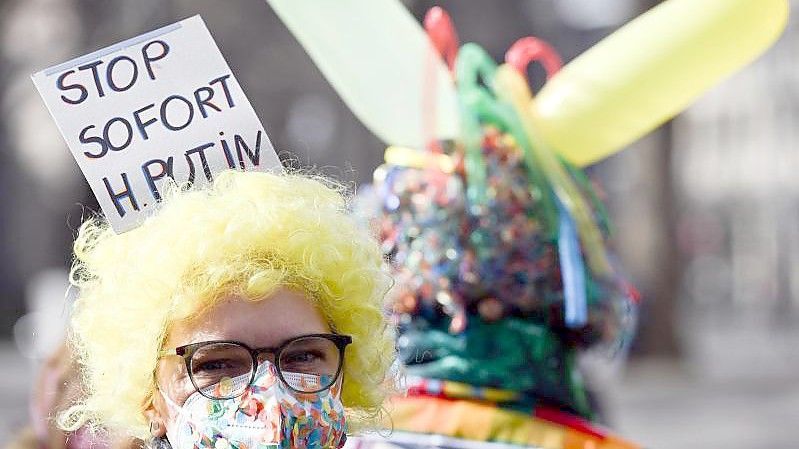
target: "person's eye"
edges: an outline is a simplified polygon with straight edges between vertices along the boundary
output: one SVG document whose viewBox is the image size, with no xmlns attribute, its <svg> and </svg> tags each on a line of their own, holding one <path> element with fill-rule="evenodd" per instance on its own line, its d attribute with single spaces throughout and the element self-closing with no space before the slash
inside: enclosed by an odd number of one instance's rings
<svg viewBox="0 0 799 449">
<path fill-rule="evenodd" d="M 280 361 L 288 366 L 296 364 L 307 364 L 319 362 L 323 362 L 325 358 L 324 354 L 320 351 L 305 350 L 301 351 L 293 351 L 284 355 Z"/>
<path fill-rule="evenodd" d="M 237 364 L 230 360 L 226 359 L 218 359 L 212 360 L 202 361 L 193 365 L 194 373 L 211 373 L 217 371 L 227 371 L 236 368 Z"/>
</svg>

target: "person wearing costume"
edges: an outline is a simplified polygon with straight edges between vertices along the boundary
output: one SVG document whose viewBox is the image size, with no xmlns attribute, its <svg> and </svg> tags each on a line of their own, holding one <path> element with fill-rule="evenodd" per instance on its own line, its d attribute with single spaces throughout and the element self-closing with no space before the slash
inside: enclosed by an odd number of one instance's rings
<svg viewBox="0 0 799 449">
<path fill-rule="evenodd" d="M 150 446 L 178 449 L 338 448 L 344 444 L 347 432 L 371 426 L 379 417 L 386 390 L 386 373 L 395 358 L 392 328 L 385 321 L 383 298 L 391 282 L 383 270 L 380 250 L 347 213 L 348 201 L 342 189 L 322 179 L 293 174 L 229 171 L 218 174 L 210 186 L 193 191 L 172 187 L 155 214 L 131 231 L 116 235 L 103 218 L 91 218 L 81 226 L 74 245 L 75 257 L 71 280 L 80 289 L 71 324 L 72 339 L 85 380 L 85 395 L 60 417 L 66 430 L 88 425 L 101 431 L 148 441 Z"/>
<path fill-rule="evenodd" d="M 512 46 L 499 66 L 475 43 L 460 46 L 446 15 L 435 9 L 425 18 L 425 31 L 399 1 L 354 0 L 335 4 L 289 0 L 267 0 L 357 117 L 387 145 L 385 164 L 375 171 L 371 192 L 361 188 L 359 213 L 374 226 L 397 282 L 390 295 L 393 319 L 399 327 L 398 347 L 408 394 L 394 396 L 386 405 L 392 418 L 383 423 L 387 433 L 350 438 L 349 446 L 360 449 L 440 447 L 444 448 L 521 447 L 567 449 L 639 447 L 596 425 L 597 411 L 588 394 L 577 359 L 585 351 L 621 352 L 631 339 L 638 295 L 619 275 L 606 244 L 610 229 L 603 207 L 581 169 L 615 153 L 682 111 L 699 95 L 768 48 L 785 26 L 788 8 L 786 0 L 769 0 L 757 4 L 744 0 L 667 0 L 629 23 L 563 67 L 551 47 L 535 38 L 523 38 Z M 547 71 L 547 81 L 534 97 L 525 75 L 531 61 L 539 61 Z"/>
<path fill-rule="evenodd" d="M 625 346 L 633 330 L 636 297 L 633 290 L 616 274 L 601 243 L 609 230 L 603 208 L 586 177 L 577 168 L 551 155 L 532 152 L 529 144 L 520 143 L 517 123 L 503 120 L 501 104 L 468 104 L 471 92 L 464 93 L 464 121 L 474 119 L 477 140 L 439 143 L 441 150 L 424 153 L 392 146 L 386 153 L 386 164 L 376 170 L 374 186 L 363 193 L 360 214 L 373 218 L 396 282 L 390 296 L 393 318 L 399 327 L 398 350 L 407 380 L 407 394 L 394 397 L 386 404 L 392 419 L 386 425 L 392 432 L 386 441 L 370 435 L 352 444 L 353 448 L 473 447 L 477 444 L 553 448 L 638 448 L 594 423 L 597 415 L 578 364 L 578 352 L 598 345 L 612 351 Z M 475 76 L 467 60 L 486 61 L 487 55 L 470 43 L 459 53 L 458 77 L 463 81 Z M 565 204 L 586 206 L 590 213 L 581 230 Z M 541 169 L 543 157 L 551 157 L 565 176 L 559 179 Z M 577 196 L 565 194 L 567 184 Z"/>
<path fill-rule="evenodd" d="M 453 77 L 457 82 L 463 138 L 432 143 L 427 151 L 393 146 L 386 151 L 386 163 L 375 171 L 373 187 L 361 191 L 359 215 L 372 219 L 396 283 L 390 294 L 392 318 L 399 329 L 398 347 L 408 394 L 395 396 L 386 404 L 392 418 L 385 426 L 392 431 L 387 439 L 368 435 L 352 443 L 353 448 L 489 447 L 600 448 L 638 448 L 594 423 L 597 416 L 578 365 L 578 352 L 598 345 L 615 352 L 629 341 L 634 323 L 636 297 L 633 290 L 616 273 L 604 244 L 610 228 L 603 207 L 584 173 L 532 138 L 501 79 L 519 79 L 523 63 L 499 69 L 481 48 L 472 43 L 462 46 L 453 60 Z M 518 62 L 520 55 L 542 53 L 547 70 L 555 73 L 561 63 L 550 47 L 535 38 L 519 41 L 508 53 L 508 61 Z M 446 22 L 441 10 L 433 12 Z"/>
</svg>

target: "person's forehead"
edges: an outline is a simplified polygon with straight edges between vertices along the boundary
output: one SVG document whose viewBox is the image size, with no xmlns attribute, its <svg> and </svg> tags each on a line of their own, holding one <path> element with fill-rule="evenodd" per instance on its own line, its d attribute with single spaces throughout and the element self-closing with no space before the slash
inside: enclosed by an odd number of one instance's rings
<svg viewBox="0 0 799 449">
<path fill-rule="evenodd" d="M 219 340 L 232 340 L 239 341 L 253 347 L 269 347 L 278 345 L 288 339 L 300 335 L 329 332 L 330 328 L 313 301 L 296 291 L 287 289 L 280 289 L 268 297 L 257 301 L 251 301 L 238 296 L 229 296 L 195 319 L 184 322 L 174 323 L 167 342 L 167 347 L 175 347 L 197 342 Z"/>
</svg>

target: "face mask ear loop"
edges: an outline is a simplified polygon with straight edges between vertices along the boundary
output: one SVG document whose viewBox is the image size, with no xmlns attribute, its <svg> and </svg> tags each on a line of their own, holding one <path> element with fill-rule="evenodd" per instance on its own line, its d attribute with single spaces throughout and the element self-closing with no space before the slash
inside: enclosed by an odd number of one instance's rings
<svg viewBox="0 0 799 449">
<path fill-rule="evenodd" d="M 172 408 L 177 409 L 182 409 L 182 406 L 179 405 L 173 400 L 159 387 L 156 388 L 158 392 L 169 406 Z"/>
<path fill-rule="evenodd" d="M 183 406 L 178 404 L 172 399 L 159 387 L 157 387 L 157 390 L 164 400 L 169 408 L 174 412 L 178 414 L 188 421 L 194 421 L 191 415 L 185 408 L 185 402 Z M 187 399 L 186 403 L 188 403 L 194 395 L 199 394 L 199 392 L 195 392 Z"/>
<path fill-rule="evenodd" d="M 186 421 L 191 421 L 191 415 L 184 410 L 182 406 L 179 405 L 173 400 L 157 385 L 157 390 L 167 405 L 171 412 L 177 414 L 176 419 L 179 417 Z M 171 429 L 167 426 L 166 436 L 164 438 L 169 444 L 170 448 L 178 447 L 176 437 L 172 434 Z"/>
</svg>

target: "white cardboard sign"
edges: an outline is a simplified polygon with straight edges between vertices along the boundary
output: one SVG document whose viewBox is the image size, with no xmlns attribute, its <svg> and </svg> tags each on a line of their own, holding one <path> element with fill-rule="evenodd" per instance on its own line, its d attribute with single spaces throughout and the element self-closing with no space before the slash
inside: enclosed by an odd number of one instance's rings
<svg viewBox="0 0 799 449">
<path fill-rule="evenodd" d="M 187 19 L 36 73 L 32 78 L 107 217 L 116 232 L 123 232 L 139 225 L 160 198 L 159 189 L 169 177 L 201 187 L 211 181 L 215 173 L 231 168 L 268 171 L 282 170 L 282 166 L 262 125 L 199 15 Z"/>
</svg>

